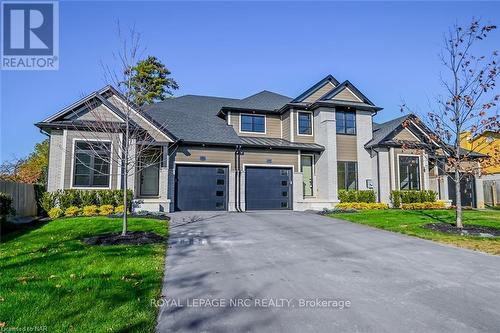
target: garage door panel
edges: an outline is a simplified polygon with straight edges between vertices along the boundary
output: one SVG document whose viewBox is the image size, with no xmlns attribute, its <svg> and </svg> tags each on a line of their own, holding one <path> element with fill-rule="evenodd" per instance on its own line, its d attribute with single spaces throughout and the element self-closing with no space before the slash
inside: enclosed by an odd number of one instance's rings
<svg viewBox="0 0 500 333">
<path fill-rule="evenodd" d="M 210 166 L 178 165 L 176 169 L 176 210 L 195 211 L 227 210 L 228 192 L 228 168 L 223 166 Z"/>
<path fill-rule="evenodd" d="M 246 167 L 246 210 L 283 209 L 292 209 L 292 170 L 288 168 L 249 167 Z"/>
</svg>

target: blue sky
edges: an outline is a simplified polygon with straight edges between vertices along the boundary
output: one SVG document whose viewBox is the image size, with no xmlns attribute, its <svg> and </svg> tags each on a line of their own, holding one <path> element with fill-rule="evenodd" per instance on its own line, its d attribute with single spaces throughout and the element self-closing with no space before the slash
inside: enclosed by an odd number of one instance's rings
<svg viewBox="0 0 500 333">
<path fill-rule="evenodd" d="M 444 32 L 455 22 L 468 23 L 473 16 L 500 25 L 500 3 L 435 2 L 245 2 L 123 2 L 60 2 L 60 70 L 50 72 L 1 72 L 1 160 L 28 155 L 35 143 L 45 138 L 33 124 L 73 102 L 84 94 L 98 89 L 105 84 L 100 62 L 112 64 L 111 54 L 119 45 L 115 30 L 117 18 L 123 27 L 135 25 L 137 30 L 142 33 L 142 43 L 147 49 L 146 53 L 157 56 L 173 73 L 181 88 L 175 95 L 198 94 L 241 98 L 265 89 L 294 97 L 330 72 L 340 81 L 348 79 L 378 105 L 384 108 L 376 117 L 379 122 L 399 116 L 399 106 L 403 100 L 415 110 L 421 112 L 425 110 L 439 91 L 439 75 L 441 68 L 438 56 Z M 481 47 L 488 50 L 500 47 L 500 30 Z"/>
</svg>

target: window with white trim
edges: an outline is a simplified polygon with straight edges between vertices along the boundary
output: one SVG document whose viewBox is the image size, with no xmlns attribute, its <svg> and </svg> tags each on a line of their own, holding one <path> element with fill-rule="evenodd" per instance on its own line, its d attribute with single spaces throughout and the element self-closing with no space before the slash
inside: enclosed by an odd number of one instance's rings
<svg viewBox="0 0 500 333">
<path fill-rule="evenodd" d="M 312 135 L 312 114 L 309 112 L 299 112 L 298 115 L 298 133 L 302 135 Z"/>
<path fill-rule="evenodd" d="M 244 132 L 248 132 L 265 133 L 265 115 L 251 115 L 241 114 L 241 118 L 240 131 Z"/>
<path fill-rule="evenodd" d="M 109 187 L 110 179 L 110 164 L 111 144 L 108 142 L 97 142 L 75 141 L 74 152 L 73 186 L 82 187 Z"/>
</svg>

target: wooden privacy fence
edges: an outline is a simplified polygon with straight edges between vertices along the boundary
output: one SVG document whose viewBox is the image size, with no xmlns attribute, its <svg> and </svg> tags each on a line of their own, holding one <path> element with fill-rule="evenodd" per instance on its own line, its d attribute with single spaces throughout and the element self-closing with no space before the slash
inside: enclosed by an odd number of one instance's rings
<svg viewBox="0 0 500 333">
<path fill-rule="evenodd" d="M 485 203 L 491 205 L 500 205 L 500 180 L 485 180 L 484 182 L 483 180 L 484 199 Z"/>
<path fill-rule="evenodd" d="M 37 205 L 34 185 L 7 181 L 0 181 L 0 191 L 8 194 L 12 196 L 13 201 L 12 205 L 16 212 L 16 216 L 26 217 L 27 216 L 37 216 Z"/>
</svg>

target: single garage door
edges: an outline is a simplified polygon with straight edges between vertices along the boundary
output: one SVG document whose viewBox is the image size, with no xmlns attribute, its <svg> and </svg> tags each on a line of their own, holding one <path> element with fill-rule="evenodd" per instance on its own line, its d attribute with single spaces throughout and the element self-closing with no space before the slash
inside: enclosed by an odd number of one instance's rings
<svg viewBox="0 0 500 333">
<path fill-rule="evenodd" d="M 189 165 L 177 165 L 176 171 L 175 194 L 175 206 L 176 210 L 187 211 L 202 211 L 227 210 L 228 194 L 228 168 L 223 166 Z"/>
<path fill-rule="evenodd" d="M 292 209 L 292 168 L 255 167 L 246 167 L 246 178 L 246 210 L 262 210 L 267 209 L 269 210 Z"/>
</svg>

